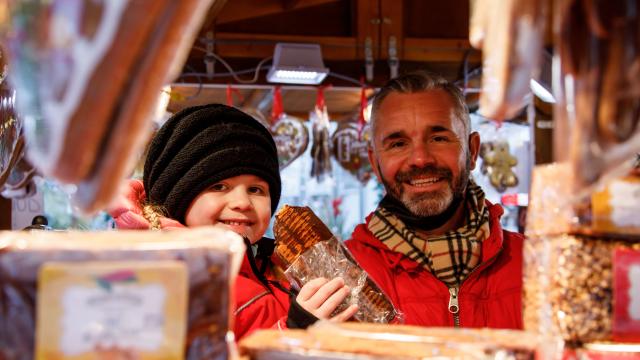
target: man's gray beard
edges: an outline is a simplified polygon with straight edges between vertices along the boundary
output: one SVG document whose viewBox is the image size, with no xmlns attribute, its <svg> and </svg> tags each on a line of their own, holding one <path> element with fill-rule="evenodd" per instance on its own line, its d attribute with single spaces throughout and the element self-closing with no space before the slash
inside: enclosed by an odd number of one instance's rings
<svg viewBox="0 0 640 360">
<path fill-rule="evenodd" d="M 453 200 L 453 192 L 450 183 L 447 188 L 441 191 L 434 193 L 429 193 L 419 194 L 412 197 L 401 191 L 400 200 L 404 205 L 414 216 L 421 217 L 426 217 L 438 215 L 444 212 L 449 207 Z"/>
<path fill-rule="evenodd" d="M 395 186 L 389 184 L 387 180 L 382 178 L 383 185 L 387 193 L 399 201 L 416 217 L 427 217 L 439 215 L 450 207 L 455 197 L 463 200 L 470 175 L 470 158 L 468 157 L 464 170 L 461 173 L 455 185 L 452 178 L 447 179 L 448 184 L 447 188 L 439 191 L 420 194 L 411 197 L 405 193 L 402 187 L 402 182 L 396 180 Z"/>
</svg>

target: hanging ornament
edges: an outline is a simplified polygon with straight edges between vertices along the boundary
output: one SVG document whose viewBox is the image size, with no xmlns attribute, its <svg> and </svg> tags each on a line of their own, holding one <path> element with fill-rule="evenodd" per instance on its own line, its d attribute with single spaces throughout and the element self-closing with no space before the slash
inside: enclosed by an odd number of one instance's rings
<svg viewBox="0 0 640 360">
<path fill-rule="evenodd" d="M 35 184 L 32 179 L 36 172 L 32 165 L 27 161 L 24 155 L 25 149 L 25 141 L 22 132 L 22 123 L 16 115 L 14 108 L 15 96 L 15 92 L 5 83 L 0 85 L 0 196 L 7 198 L 22 198 L 27 197 L 35 193 Z"/>
<path fill-rule="evenodd" d="M 480 149 L 480 156 L 482 159 L 481 172 L 488 177 L 492 186 L 497 190 L 502 193 L 509 187 L 514 187 L 518 185 L 518 179 L 512 168 L 518 164 L 517 158 L 510 154 L 509 143 L 505 140 L 496 140 L 482 143 Z"/>
<path fill-rule="evenodd" d="M 370 129 L 367 123 L 362 129 L 359 124 L 352 123 L 341 123 L 332 136 L 332 153 L 337 162 L 346 170 L 356 177 L 362 184 L 366 184 L 372 176 L 372 169 L 369 161 L 367 148 L 370 137 Z"/>
<path fill-rule="evenodd" d="M 312 162 L 311 176 L 315 178 L 320 182 L 327 176 L 331 176 L 332 166 L 331 168 L 330 151 L 329 118 L 327 109 L 324 98 L 324 91 L 325 87 L 321 86 L 317 88 L 317 98 L 315 107 L 310 113 L 310 119 L 313 131 L 313 141 L 311 150 Z"/>
<path fill-rule="evenodd" d="M 279 161 L 279 166 L 281 170 L 283 169 L 305 152 L 309 142 L 309 134 L 307 129 L 302 120 L 286 115 L 283 110 L 282 100 L 280 88 L 278 85 L 274 90 L 273 103 L 271 118 L 272 125 L 270 127 L 277 148 Z"/>
<path fill-rule="evenodd" d="M 372 176 L 372 169 L 368 157 L 368 144 L 370 140 L 370 128 L 368 124 L 366 115 L 368 103 L 366 93 L 367 88 L 362 80 L 360 103 L 357 122 L 355 123 L 342 123 L 332 136 L 332 142 L 333 156 L 341 166 L 355 176 L 363 185 L 367 183 Z"/>
</svg>

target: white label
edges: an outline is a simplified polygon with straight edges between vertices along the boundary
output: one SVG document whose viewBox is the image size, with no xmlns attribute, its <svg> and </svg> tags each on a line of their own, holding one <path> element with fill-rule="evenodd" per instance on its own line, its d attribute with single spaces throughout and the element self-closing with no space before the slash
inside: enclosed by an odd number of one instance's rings
<svg viewBox="0 0 640 360">
<path fill-rule="evenodd" d="M 610 184 L 609 190 L 611 195 L 610 202 L 612 209 L 611 219 L 614 224 L 621 227 L 633 226 L 640 227 L 640 216 L 637 215 L 640 208 L 640 184 L 621 181 L 615 181 Z"/>
<path fill-rule="evenodd" d="M 630 265 L 628 273 L 630 286 L 628 290 L 629 299 L 628 310 L 629 315 L 631 319 L 636 321 L 640 319 L 640 265 Z"/>
<path fill-rule="evenodd" d="M 97 348 L 106 348 L 137 349 L 145 351 L 151 351 L 158 350 L 163 340 L 164 312 L 166 293 L 164 286 L 155 284 L 138 286 L 130 285 L 114 285 L 109 289 L 74 286 L 65 291 L 62 301 L 63 311 L 62 327 L 63 331 L 60 347 L 66 355 L 73 356 L 92 351 Z"/>
<path fill-rule="evenodd" d="M 11 213 L 12 219 L 12 230 L 20 230 L 32 224 L 33 218 L 38 215 L 44 215 L 44 195 L 38 188 L 36 193 L 28 197 L 20 199 L 12 199 L 12 209 Z"/>
</svg>

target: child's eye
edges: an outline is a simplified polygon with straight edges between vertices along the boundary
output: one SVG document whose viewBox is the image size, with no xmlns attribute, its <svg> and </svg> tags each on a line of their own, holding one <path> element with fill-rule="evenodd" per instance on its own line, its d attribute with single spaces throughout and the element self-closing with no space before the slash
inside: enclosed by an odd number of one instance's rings
<svg viewBox="0 0 640 360">
<path fill-rule="evenodd" d="M 261 186 L 250 186 L 248 190 L 250 194 L 264 195 L 268 194 L 268 190 Z"/>
<path fill-rule="evenodd" d="M 217 183 L 213 185 L 212 185 L 209 189 L 213 191 L 223 191 L 227 189 L 227 186 L 223 183 Z"/>
</svg>

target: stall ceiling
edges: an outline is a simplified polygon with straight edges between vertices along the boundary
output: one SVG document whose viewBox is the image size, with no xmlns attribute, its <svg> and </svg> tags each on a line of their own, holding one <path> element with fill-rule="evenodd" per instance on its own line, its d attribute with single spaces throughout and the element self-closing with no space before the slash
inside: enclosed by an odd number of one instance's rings
<svg viewBox="0 0 640 360">
<path fill-rule="evenodd" d="M 173 87 L 174 96 L 169 109 L 175 111 L 190 105 L 211 102 L 226 102 L 228 84 L 235 88 L 234 105 L 258 110 L 268 115 L 270 108 L 271 88 L 274 84 L 267 83 L 265 78 L 268 60 L 254 83 L 244 84 L 255 76 L 250 70 L 256 68 L 260 62 L 272 56 L 275 43 L 281 42 L 314 43 L 321 45 L 325 65 L 332 72 L 322 85 L 334 85 L 326 91 L 326 104 L 333 120 L 347 119 L 357 112 L 360 101 L 359 83 L 365 76 L 365 55 L 368 43 L 374 66 L 374 77 L 365 83 L 372 87 L 380 86 L 391 77 L 389 63 L 391 46 L 395 43 L 400 73 L 416 69 L 423 69 L 439 73 L 451 80 L 461 80 L 465 73 L 479 67 L 481 59 L 480 52 L 470 47 L 468 37 L 469 0 L 215 0 L 185 65 L 183 74 Z M 315 102 L 315 87 L 282 86 L 284 111 L 293 115 L 305 117 Z M 230 72 L 226 65 L 238 73 L 237 78 L 224 75 Z M 226 63 L 207 55 L 207 50 Z M 205 60 L 213 60 L 207 68 Z"/>
</svg>

